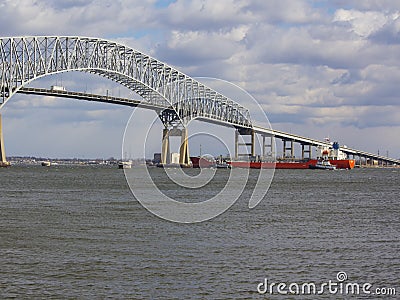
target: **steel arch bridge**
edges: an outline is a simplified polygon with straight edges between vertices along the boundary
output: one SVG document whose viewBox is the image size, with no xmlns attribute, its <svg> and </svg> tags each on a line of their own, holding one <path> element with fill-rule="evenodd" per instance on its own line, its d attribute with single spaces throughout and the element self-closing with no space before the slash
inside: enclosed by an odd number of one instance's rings
<svg viewBox="0 0 400 300">
<path fill-rule="evenodd" d="M 198 118 L 221 121 L 242 128 L 252 128 L 249 111 L 241 105 L 170 66 L 148 55 L 121 44 L 104 39 L 84 37 L 60 36 L 31 36 L 29 37 L 12 37 L 0 38 L 0 108 L 16 93 L 23 87 L 38 78 L 53 74 L 70 71 L 81 71 L 95 74 L 105 77 L 122 85 L 133 91 L 142 97 L 145 104 L 156 105 L 169 109 L 160 113 L 160 118 L 166 127 L 172 123 L 179 123 L 184 126 L 192 119 Z"/>
<path fill-rule="evenodd" d="M 249 111 L 244 107 L 232 100 L 170 66 L 141 52 L 118 43 L 103 39 L 86 37 L 60 36 L 31 36 L 29 37 L 0 37 L 0 108 L 16 93 L 41 93 L 36 90 L 30 92 L 24 87 L 36 79 L 53 74 L 71 71 L 78 71 L 92 73 L 105 77 L 126 87 L 141 96 L 140 102 L 130 99 L 115 99 L 98 95 L 79 95 L 82 99 L 134 106 L 139 106 L 156 110 L 165 127 L 163 133 L 162 160 L 166 163 L 169 150 L 169 136 L 176 134 L 175 128 L 170 131 L 171 126 L 182 125 L 181 135 L 182 141 L 180 150 L 181 164 L 187 164 L 189 159 L 186 124 L 193 119 L 198 119 L 235 127 L 240 135 L 251 135 L 253 139 L 255 133 L 271 138 L 271 152 L 274 153 L 272 139 L 276 137 L 284 141 L 292 141 L 292 146 L 287 149 L 284 142 L 283 154 L 289 149 L 293 152 L 293 142 L 301 143 L 302 147 L 307 146 L 329 145 L 323 142 L 266 128 L 258 127 L 252 124 Z M 350 155 L 357 155 L 371 161 L 375 159 L 390 164 L 400 164 L 400 160 L 393 159 L 345 147 L 340 150 Z M 1 130 L 1 114 L 0 117 L 0 165 L 6 163 Z M 251 147 L 251 155 L 254 156 L 254 144 L 252 140 Z M 76 98 L 78 94 L 68 92 L 69 96 Z M 236 137 L 235 143 L 237 148 L 239 143 Z"/>
</svg>

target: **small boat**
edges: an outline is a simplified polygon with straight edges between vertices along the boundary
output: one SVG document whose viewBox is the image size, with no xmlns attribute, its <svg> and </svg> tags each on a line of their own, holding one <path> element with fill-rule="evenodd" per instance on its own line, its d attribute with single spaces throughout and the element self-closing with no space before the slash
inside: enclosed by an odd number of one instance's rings
<svg viewBox="0 0 400 300">
<path fill-rule="evenodd" d="M 336 170 L 336 166 L 331 164 L 329 160 L 321 160 L 323 161 L 318 161 L 315 165 L 311 164 L 309 166 L 310 169 L 317 169 L 332 170 Z"/>
<path fill-rule="evenodd" d="M 221 163 L 218 163 L 214 166 L 218 169 L 231 169 L 231 165 L 225 162 L 219 162 Z"/>
<path fill-rule="evenodd" d="M 130 161 L 120 161 L 118 164 L 118 168 L 121 169 L 131 169 L 132 167 L 132 162 Z"/>
<path fill-rule="evenodd" d="M 51 166 L 51 162 L 49 161 L 45 161 L 41 162 L 41 165 L 46 167 L 50 167 Z"/>
</svg>

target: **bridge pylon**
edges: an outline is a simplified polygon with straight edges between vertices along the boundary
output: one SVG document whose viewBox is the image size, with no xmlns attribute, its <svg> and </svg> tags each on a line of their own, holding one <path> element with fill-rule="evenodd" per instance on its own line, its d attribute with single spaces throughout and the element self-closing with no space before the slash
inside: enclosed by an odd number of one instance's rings
<svg viewBox="0 0 400 300">
<path fill-rule="evenodd" d="M 11 163 L 7 162 L 6 157 L 4 143 L 4 141 L 2 129 L 2 124 L 1 113 L 0 116 L 0 167 L 6 167 L 10 165 L 10 164 Z"/>
<path fill-rule="evenodd" d="M 190 164 L 189 150 L 188 139 L 188 130 L 185 126 L 182 130 L 181 128 L 181 138 L 180 151 L 180 155 L 179 162 L 181 166 L 189 166 Z"/>
<path fill-rule="evenodd" d="M 303 143 L 301 144 L 302 148 L 302 157 L 300 157 L 304 160 L 305 159 L 311 159 L 312 157 L 312 153 L 311 146 L 312 145 Z M 307 153 L 307 158 L 306 156 Z"/>
<path fill-rule="evenodd" d="M 164 128 L 163 131 L 162 144 L 161 163 L 163 165 L 170 164 L 171 160 L 170 145 L 169 137 L 169 133 L 170 133 L 168 128 Z"/>
<path fill-rule="evenodd" d="M 182 167 L 186 167 L 190 165 L 189 149 L 188 140 L 188 131 L 186 127 L 181 128 L 175 127 L 170 129 L 166 126 L 163 130 L 162 146 L 161 161 L 161 165 L 167 165 L 175 162 L 171 160 L 170 141 L 170 137 L 176 136 L 177 137 L 181 137 L 180 149 L 179 150 L 179 163 Z"/>
<path fill-rule="evenodd" d="M 275 144 L 275 137 L 273 136 L 266 135 L 262 135 L 262 159 L 265 160 L 275 160 L 276 153 Z"/>
<path fill-rule="evenodd" d="M 251 128 L 237 128 L 235 132 L 235 158 L 236 160 L 240 158 L 241 157 L 245 157 L 250 158 L 255 156 L 255 131 Z M 250 141 L 245 142 L 241 143 L 239 141 L 239 135 L 244 137 L 245 136 L 250 136 Z M 245 148 L 246 153 L 241 153 L 238 151 L 242 151 L 243 148 Z"/>
<path fill-rule="evenodd" d="M 294 141 L 293 139 L 287 140 L 288 139 L 283 139 L 283 159 L 286 160 L 294 160 Z M 289 145 L 286 144 L 289 143 Z"/>
</svg>

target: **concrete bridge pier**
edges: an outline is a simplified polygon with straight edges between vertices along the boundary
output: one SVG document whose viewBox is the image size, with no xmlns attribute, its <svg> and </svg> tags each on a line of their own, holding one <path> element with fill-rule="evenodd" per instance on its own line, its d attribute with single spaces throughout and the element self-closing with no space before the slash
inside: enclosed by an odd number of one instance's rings
<svg viewBox="0 0 400 300">
<path fill-rule="evenodd" d="M 294 141 L 292 140 L 285 140 L 284 138 L 283 143 L 283 159 L 290 159 L 288 160 L 294 159 Z M 289 145 L 287 145 L 287 142 L 289 142 Z M 288 151 L 290 151 L 289 155 L 288 152 Z"/>
<path fill-rule="evenodd" d="M 2 124 L 1 113 L 0 116 L 0 167 L 6 167 L 10 165 L 10 164 L 11 163 L 7 162 L 6 157 L 4 143 L 4 141 L 2 129 Z"/>
<path fill-rule="evenodd" d="M 241 157 L 245 157 L 249 158 L 251 157 L 255 157 L 255 132 L 253 129 L 249 128 L 237 128 L 235 132 L 235 158 L 236 160 L 240 158 Z M 239 141 L 239 135 L 242 136 L 250 136 L 250 141 L 241 143 Z M 239 151 L 243 148 L 245 148 L 246 153 L 240 153 Z M 249 148 L 250 146 L 250 150 L 249 152 Z"/>
<path fill-rule="evenodd" d="M 186 127 L 182 129 L 181 130 L 181 138 L 180 151 L 179 164 L 182 166 L 189 166 L 190 164 L 189 150 L 188 139 L 188 131 Z"/>
<path fill-rule="evenodd" d="M 363 165 L 363 156 L 359 155 L 358 154 L 359 162 L 359 166 L 362 167 Z"/>
<path fill-rule="evenodd" d="M 170 164 L 171 160 L 170 147 L 169 134 L 169 130 L 168 128 L 164 128 L 163 131 L 162 144 L 161 163 L 163 165 Z"/>
<path fill-rule="evenodd" d="M 262 156 L 264 160 L 267 159 L 275 160 L 276 153 L 275 146 L 275 138 L 274 136 L 270 136 L 262 135 L 262 145 L 263 143 L 262 150 Z M 267 143 L 267 137 L 269 141 Z"/>
<path fill-rule="evenodd" d="M 313 158 L 312 157 L 311 145 L 309 144 L 301 144 L 302 148 L 302 158 L 304 161 L 305 157 L 306 159 L 305 154 L 307 154 L 307 158 L 309 159 Z M 307 145 L 307 149 L 306 147 Z"/>
<path fill-rule="evenodd" d="M 161 164 L 166 165 L 171 164 L 170 138 L 174 136 L 181 137 L 181 140 L 179 152 L 180 156 L 179 157 L 179 164 L 184 167 L 190 165 L 189 149 L 188 142 L 188 132 L 186 127 L 180 129 L 176 127 L 171 128 L 173 129 L 163 128 L 162 148 L 161 159 Z"/>
</svg>

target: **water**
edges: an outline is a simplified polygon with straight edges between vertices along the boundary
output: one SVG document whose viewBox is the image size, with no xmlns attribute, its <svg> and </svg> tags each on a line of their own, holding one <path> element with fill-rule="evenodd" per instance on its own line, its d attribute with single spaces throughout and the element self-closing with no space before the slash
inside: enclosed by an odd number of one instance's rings
<svg viewBox="0 0 400 300">
<path fill-rule="evenodd" d="M 149 213 L 133 198 L 121 170 L 109 167 L 73 167 L 59 166 L 48 168 L 38 166 L 26 167 L 15 167 L 0 170 L 0 298 L 103 299 L 278 299 L 278 296 L 257 294 L 257 285 L 266 278 L 271 282 L 299 283 L 335 281 L 338 271 L 346 272 L 350 282 L 371 283 L 375 287 L 395 287 L 400 292 L 400 228 L 399 187 L 400 169 L 357 169 L 346 171 L 277 170 L 267 197 L 254 209 L 250 210 L 245 196 L 225 213 L 213 220 L 197 224 L 178 224 L 162 220 Z M 334 296 L 327 293 L 314 299 L 345 298 L 347 296 Z M 314 298 L 298 295 L 291 299 Z M 155 176 L 163 170 L 155 168 Z"/>
</svg>

